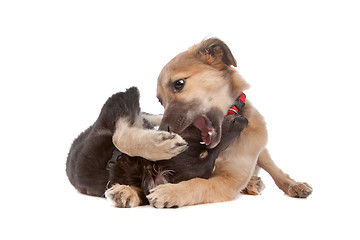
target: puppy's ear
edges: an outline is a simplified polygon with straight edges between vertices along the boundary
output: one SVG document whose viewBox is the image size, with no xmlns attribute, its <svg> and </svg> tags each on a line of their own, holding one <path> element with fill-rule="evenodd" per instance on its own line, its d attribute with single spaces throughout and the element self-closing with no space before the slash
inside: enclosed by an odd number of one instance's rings
<svg viewBox="0 0 360 240">
<path fill-rule="evenodd" d="M 198 52 L 200 59 L 210 64 L 216 65 L 217 66 L 222 65 L 224 64 L 228 66 L 232 65 L 237 68 L 237 64 L 236 61 L 231 52 L 228 46 L 222 41 L 216 38 L 211 38 L 201 42 L 198 46 Z"/>
</svg>

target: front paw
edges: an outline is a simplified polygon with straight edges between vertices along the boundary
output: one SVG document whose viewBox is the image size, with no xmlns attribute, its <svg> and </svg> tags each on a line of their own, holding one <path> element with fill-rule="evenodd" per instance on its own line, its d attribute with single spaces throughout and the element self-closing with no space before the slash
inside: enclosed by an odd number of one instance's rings
<svg viewBox="0 0 360 240">
<path fill-rule="evenodd" d="M 152 150 L 157 152 L 159 154 L 158 155 L 157 159 L 152 159 L 155 160 L 160 160 L 169 159 L 181 153 L 186 150 L 187 150 L 188 146 L 187 142 L 179 135 L 174 133 L 171 133 L 163 131 L 158 131 L 154 134 L 153 139 L 154 147 Z"/>
<path fill-rule="evenodd" d="M 124 208 L 130 208 L 139 206 L 141 204 L 141 200 L 138 193 L 133 187 L 125 185 L 116 184 L 113 186 L 105 192 L 105 197 L 111 201 L 115 207 Z"/>
<path fill-rule="evenodd" d="M 185 205 L 181 202 L 181 196 L 178 195 L 176 190 L 176 186 L 177 185 L 168 183 L 169 184 L 166 184 L 160 185 L 151 190 L 149 195 L 146 196 L 149 201 L 150 205 L 152 205 L 156 208 L 175 208 L 180 207 Z"/>
</svg>

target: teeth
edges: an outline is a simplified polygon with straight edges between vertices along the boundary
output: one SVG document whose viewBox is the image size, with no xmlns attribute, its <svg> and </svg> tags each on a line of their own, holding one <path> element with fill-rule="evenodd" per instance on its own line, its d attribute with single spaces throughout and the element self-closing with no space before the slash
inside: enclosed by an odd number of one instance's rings
<svg viewBox="0 0 360 240">
<path fill-rule="evenodd" d="M 209 131 L 208 134 L 210 136 L 212 136 L 214 133 L 211 131 Z"/>
<path fill-rule="evenodd" d="M 206 143 L 202 141 L 202 142 L 199 143 L 203 145 Z"/>
</svg>

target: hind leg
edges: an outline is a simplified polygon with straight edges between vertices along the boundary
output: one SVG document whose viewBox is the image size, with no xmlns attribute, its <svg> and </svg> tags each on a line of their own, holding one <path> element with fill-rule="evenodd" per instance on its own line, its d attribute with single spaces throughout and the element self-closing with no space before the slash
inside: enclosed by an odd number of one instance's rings
<svg viewBox="0 0 360 240">
<path fill-rule="evenodd" d="M 247 185 L 246 188 L 241 191 L 241 193 L 251 195 L 260 195 L 264 189 L 265 187 L 265 185 L 261 179 L 258 175 L 260 169 L 257 165 L 254 172 L 254 173 Z"/>
<path fill-rule="evenodd" d="M 312 192 L 312 189 L 309 184 L 301 182 L 297 182 L 289 177 L 289 175 L 284 173 L 282 170 L 277 167 L 271 158 L 267 148 L 260 153 L 258 161 L 258 165 L 270 174 L 278 187 L 291 197 L 301 198 L 305 198 L 309 196 Z"/>
</svg>

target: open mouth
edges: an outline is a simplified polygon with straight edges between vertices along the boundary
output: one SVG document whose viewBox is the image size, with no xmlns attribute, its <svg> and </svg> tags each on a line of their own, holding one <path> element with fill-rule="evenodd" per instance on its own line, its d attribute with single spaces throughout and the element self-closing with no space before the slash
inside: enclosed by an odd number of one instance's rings
<svg viewBox="0 0 360 240">
<path fill-rule="evenodd" d="M 190 109 L 188 109 L 189 104 L 180 103 L 176 104 L 174 104 L 167 107 L 165 111 L 158 130 L 170 131 L 181 135 L 184 130 L 191 125 L 198 129 L 201 133 L 201 138 L 202 143 L 206 145 L 207 148 L 211 149 L 217 146 L 221 139 L 222 127 L 222 123 L 224 119 L 224 114 L 219 108 L 215 107 L 211 108 L 206 111 L 198 112 L 199 105 L 195 104 L 192 104 Z"/>
<path fill-rule="evenodd" d="M 209 146 L 217 136 L 218 133 L 217 132 L 212 123 L 206 115 L 201 115 L 194 119 L 193 124 L 193 125 L 201 131 L 201 134 L 203 142 L 205 145 Z"/>
</svg>

